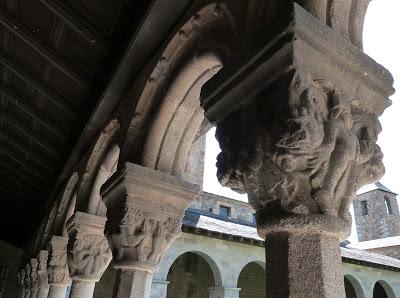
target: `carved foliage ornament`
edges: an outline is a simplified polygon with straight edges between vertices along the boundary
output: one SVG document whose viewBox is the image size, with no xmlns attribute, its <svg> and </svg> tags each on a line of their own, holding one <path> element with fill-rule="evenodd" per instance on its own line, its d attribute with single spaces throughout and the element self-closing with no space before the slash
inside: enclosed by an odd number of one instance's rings
<svg viewBox="0 0 400 298">
<path fill-rule="evenodd" d="M 274 216 L 282 217 L 294 215 L 321 214 L 350 221 L 349 206 L 357 189 L 363 185 L 377 181 L 384 173 L 381 150 L 376 143 L 377 136 L 381 129 L 377 116 L 352 106 L 350 98 L 344 93 L 316 82 L 309 83 L 304 87 L 298 78 L 293 81 L 288 93 L 280 91 L 268 98 L 264 98 L 233 114 L 218 123 L 216 135 L 222 150 L 217 159 L 218 177 L 221 183 L 239 192 L 248 192 L 249 201 L 257 211 L 262 210 L 263 217 Z"/>
<path fill-rule="evenodd" d="M 116 260 L 121 262 L 125 261 L 145 263 L 150 267 L 156 269 L 164 253 L 174 240 L 180 233 L 181 223 L 181 219 L 169 217 L 160 219 L 144 216 L 142 211 L 132 206 L 127 206 L 124 211 L 124 215 L 119 226 L 120 233 L 111 236 L 113 242 L 116 247 L 117 252 Z"/>
<path fill-rule="evenodd" d="M 48 286 L 48 277 L 47 270 L 48 252 L 46 251 L 41 251 L 38 256 L 38 261 L 37 274 L 38 278 L 39 288 L 47 288 Z"/>
<path fill-rule="evenodd" d="M 71 275 L 76 279 L 90 280 L 97 281 L 99 280 L 106 269 L 112 258 L 111 251 L 108 244 L 107 239 L 103 236 L 85 234 L 80 236 L 74 241 L 72 249 L 69 255 L 69 266 Z"/>
</svg>

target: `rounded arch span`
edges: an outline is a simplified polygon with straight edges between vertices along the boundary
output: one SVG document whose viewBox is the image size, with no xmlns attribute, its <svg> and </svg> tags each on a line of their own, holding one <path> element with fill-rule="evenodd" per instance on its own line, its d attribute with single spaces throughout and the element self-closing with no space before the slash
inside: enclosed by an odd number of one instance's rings
<svg viewBox="0 0 400 298">
<path fill-rule="evenodd" d="M 350 298 L 353 296 L 347 296 L 351 294 L 347 294 L 348 292 L 349 291 L 354 290 L 355 298 L 365 298 L 365 295 L 363 290 L 361 284 L 357 278 L 351 275 L 347 274 L 344 277 L 346 292 L 346 296 L 346 297 Z M 352 288 L 353 289 L 348 288 L 350 285 Z"/>
<path fill-rule="evenodd" d="M 182 177 L 185 169 L 189 149 L 204 119 L 203 112 L 199 102 L 200 92 L 202 85 L 212 77 L 222 66 L 221 60 L 213 54 L 208 53 L 198 57 L 195 57 L 188 62 L 174 79 L 164 97 L 156 116 L 151 125 L 145 142 L 143 160 L 143 164 L 148 167 L 180 177 Z"/>
<path fill-rule="evenodd" d="M 373 294 L 373 298 L 396 298 L 396 296 L 391 286 L 386 281 L 382 280 L 378 280 L 374 285 Z M 381 292 L 383 289 L 385 293 Z M 383 295 L 386 294 L 386 297 Z"/>
<path fill-rule="evenodd" d="M 167 259 L 163 259 L 161 263 L 159 273 L 158 271 L 159 279 L 163 280 L 167 280 L 168 273 L 170 269 L 176 260 L 181 256 L 187 253 L 191 253 L 196 254 L 203 258 L 211 268 L 213 274 L 215 285 L 215 287 L 220 287 L 222 284 L 222 277 L 221 272 L 219 266 L 213 258 L 206 253 L 201 251 L 196 251 L 188 249 L 175 254 L 174 256 Z"/>
<path fill-rule="evenodd" d="M 72 214 L 70 214 L 71 207 L 73 208 L 75 207 L 76 193 L 76 189 L 78 182 L 79 177 L 77 172 L 73 172 L 69 179 L 67 181 L 64 188 L 62 190 L 58 199 L 54 204 L 47 218 L 46 226 L 43 232 L 42 237 L 37 237 L 42 240 L 40 240 L 40 246 L 45 248 L 50 238 L 54 235 L 65 236 L 65 224 L 68 219 Z"/>
<path fill-rule="evenodd" d="M 116 150 L 119 154 L 119 148 L 115 150 L 115 146 L 120 130 L 120 122 L 116 119 L 112 119 L 100 134 L 89 153 L 88 157 L 82 167 L 82 169 L 79 175 L 79 182 L 77 187 L 76 210 L 86 212 L 92 214 L 96 214 L 100 208 L 101 200 L 99 193 L 100 185 L 98 191 L 94 190 L 94 186 L 97 187 L 96 180 L 99 176 L 99 171 L 105 161 L 109 164 L 114 159 Z"/>
<path fill-rule="evenodd" d="M 121 150 L 120 164 L 128 160 L 175 175 L 179 177 L 185 164 L 188 147 L 194 138 L 203 119 L 203 113 L 200 107 L 199 93 L 201 86 L 217 72 L 222 66 L 222 62 L 229 57 L 234 44 L 235 30 L 235 21 L 224 4 L 211 3 L 192 14 L 171 38 L 161 52 L 156 55 L 154 60 L 148 64 L 131 91 L 132 96 L 127 96 L 125 109 L 122 113 L 129 121 L 125 141 Z M 132 115 L 127 115 L 126 106 L 132 106 Z M 142 131 L 147 131 L 146 135 L 142 135 Z M 180 154 L 173 154 L 176 149 Z M 172 146 L 173 150 L 166 150 Z"/>
<path fill-rule="evenodd" d="M 253 261 L 246 264 L 242 269 L 238 277 L 237 283 L 237 288 L 241 288 L 240 295 L 241 297 L 245 297 L 260 298 L 266 297 L 266 274 L 265 265 L 261 262 L 255 262 Z"/>
</svg>

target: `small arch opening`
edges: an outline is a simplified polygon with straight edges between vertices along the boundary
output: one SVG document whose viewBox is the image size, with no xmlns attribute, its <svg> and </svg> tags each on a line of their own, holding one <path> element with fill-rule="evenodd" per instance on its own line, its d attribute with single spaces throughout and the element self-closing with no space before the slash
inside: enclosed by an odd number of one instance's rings
<svg viewBox="0 0 400 298">
<path fill-rule="evenodd" d="M 208 289 L 216 286 L 215 283 L 215 277 L 211 265 L 199 254 L 191 252 L 187 252 L 178 257 L 171 266 L 166 280 L 170 282 L 167 289 L 167 298 L 196 298 L 209 297 Z"/>
<path fill-rule="evenodd" d="M 262 298 L 266 297 L 266 272 L 264 268 L 259 264 L 255 262 L 250 262 L 243 268 L 239 276 L 237 287 L 241 289 L 239 295 L 240 298 Z"/>
<path fill-rule="evenodd" d="M 360 284 L 357 280 L 357 279 L 350 275 L 346 275 L 345 277 L 344 275 L 344 281 L 346 298 L 364 298 L 365 296 L 363 292 L 362 288 Z"/>
</svg>

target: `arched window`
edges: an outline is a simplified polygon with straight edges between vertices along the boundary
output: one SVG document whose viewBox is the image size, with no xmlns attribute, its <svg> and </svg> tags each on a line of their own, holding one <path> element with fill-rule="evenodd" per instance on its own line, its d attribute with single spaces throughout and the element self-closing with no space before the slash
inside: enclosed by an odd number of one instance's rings
<svg viewBox="0 0 400 298">
<path fill-rule="evenodd" d="M 266 272 L 264 268 L 260 265 L 254 262 L 251 262 L 245 266 L 242 270 L 239 277 L 237 287 L 241 289 L 240 292 L 240 298 L 262 298 L 266 297 Z"/>
<path fill-rule="evenodd" d="M 388 196 L 385 196 L 384 198 L 385 202 L 386 210 L 388 214 L 393 214 L 393 212 L 390 199 Z"/>
</svg>

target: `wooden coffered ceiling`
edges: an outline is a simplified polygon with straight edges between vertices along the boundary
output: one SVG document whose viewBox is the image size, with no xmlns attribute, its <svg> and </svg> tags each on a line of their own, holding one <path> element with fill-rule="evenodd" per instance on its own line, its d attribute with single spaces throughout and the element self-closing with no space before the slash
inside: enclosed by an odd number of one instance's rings
<svg viewBox="0 0 400 298">
<path fill-rule="evenodd" d="M 137 32 L 150 5 L 148 1 L 112 0 L 0 0 L 0 200 L 0 239 L 22 246 L 31 234 L 43 213 L 43 209 L 51 191 L 77 143 L 92 112 L 116 68 L 132 37 Z"/>
</svg>

